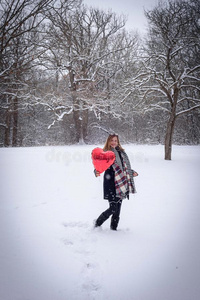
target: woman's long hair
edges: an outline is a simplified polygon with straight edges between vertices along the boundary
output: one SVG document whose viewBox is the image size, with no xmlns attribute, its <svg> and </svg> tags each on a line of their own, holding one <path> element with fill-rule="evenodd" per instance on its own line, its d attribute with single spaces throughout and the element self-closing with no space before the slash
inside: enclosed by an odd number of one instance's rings
<svg viewBox="0 0 200 300">
<path fill-rule="evenodd" d="M 120 151 L 125 151 L 122 147 L 120 143 L 119 138 L 117 134 L 110 134 L 107 139 L 103 149 L 105 151 L 110 151 L 111 149 L 110 143 L 112 139 L 112 138 L 116 137 L 118 142 L 118 146 L 117 146 Z"/>
</svg>

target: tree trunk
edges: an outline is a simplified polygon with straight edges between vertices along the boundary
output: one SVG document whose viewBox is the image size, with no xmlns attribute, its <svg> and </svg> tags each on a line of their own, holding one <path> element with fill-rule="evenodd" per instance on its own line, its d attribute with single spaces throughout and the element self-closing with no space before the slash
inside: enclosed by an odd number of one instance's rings
<svg viewBox="0 0 200 300">
<path fill-rule="evenodd" d="M 79 100 L 77 98 L 76 91 L 73 91 L 72 98 L 73 96 L 73 117 L 75 129 L 76 142 L 77 142 L 78 144 L 82 137 L 81 134 L 81 124 L 80 109 Z"/>
<path fill-rule="evenodd" d="M 81 123 L 80 108 L 80 102 L 78 98 L 77 97 L 77 89 L 75 81 L 75 77 L 74 72 L 71 66 L 67 69 L 69 70 L 69 74 L 71 89 L 73 104 L 73 117 L 75 129 L 75 139 L 78 144 L 82 139 Z"/>
<path fill-rule="evenodd" d="M 14 101 L 13 108 L 13 131 L 12 142 L 12 146 L 14 147 L 18 146 L 17 138 L 18 130 L 18 101 L 17 96 Z"/>
<path fill-rule="evenodd" d="M 11 129 L 10 126 L 11 128 L 11 114 L 9 110 L 8 110 L 6 114 L 6 125 L 5 132 L 4 141 L 4 145 L 5 147 L 9 147 L 10 145 L 11 136 L 10 138 Z"/>
<path fill-rule="evenodd" d="M 82 112 L 82 133 L 83 141 L 85 142 L 87 138 L 88 130 L 88 109 L 84 109 Z"/>
<path fill-rule="evenodd" d="M 171 160 L 172 148 L 172 143 L 174 128 L 175 124 L 175 120 L 176 118 L 174 113 L 172 112 L 168 122 L 167 127 L 165 138 L 165 160 Z"/>
</svg>

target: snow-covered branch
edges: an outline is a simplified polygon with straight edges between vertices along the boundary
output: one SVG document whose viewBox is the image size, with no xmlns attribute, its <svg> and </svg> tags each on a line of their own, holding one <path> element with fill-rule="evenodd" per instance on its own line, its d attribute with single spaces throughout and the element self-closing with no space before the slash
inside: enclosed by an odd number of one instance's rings
<svg viewBox="0 0 200 300">
<path fill-rule="evenodd" d="M 0 123 L 0 126 L 5 128 L 9 128 L 8 127 L 6 124 Z"/>
<path fill-rule="evenodd" d="M 198 105 L 196 105 L 187 109 L 184 110 L 177 113 L 176 114 L 177 117 L 184 114 L 188 113 L 196 109 L 200 108 L 200 104 Z"/>
<path fill-rule="evenodd" d="M 197 98 L 191 97 L 186 96 L 178 100 L 177 104 L 180 104 L 181 102 L 188 101 L 196 103 L 200 102 L 200 99 L 195 99 Z"/>
</svg>

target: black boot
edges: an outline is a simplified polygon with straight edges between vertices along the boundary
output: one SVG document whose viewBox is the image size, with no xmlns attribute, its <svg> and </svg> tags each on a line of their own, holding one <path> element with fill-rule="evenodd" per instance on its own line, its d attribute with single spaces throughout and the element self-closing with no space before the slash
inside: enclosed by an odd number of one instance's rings
<svg viewBox="0 0 200 300">
<path fill-rule="evenodd" d="M 110 229 L 113 230 L 117 230 L 117 228 L 119 221 L 120 218 L 118 217 L 113 217 L 112 215 Z"/>
<path fill-rule="evenodd" d="M 107 217 L 107 213 L 106 215 L 104 211 L 97 219 L 95 223 L 95 227 L 98 227 L 102 225 L 109 217 L 108 215 Z"/>
</svg>

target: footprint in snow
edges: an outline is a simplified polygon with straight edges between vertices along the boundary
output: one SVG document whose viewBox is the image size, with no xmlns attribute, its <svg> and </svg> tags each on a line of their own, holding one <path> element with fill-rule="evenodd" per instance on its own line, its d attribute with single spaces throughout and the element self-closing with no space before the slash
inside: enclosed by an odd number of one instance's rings
<svg viewBox="0 0 200 300">
<path fill-rule="evenodd" d="M 101 288 L 100 281 L 97 277 L 96 279 L 98 272 L 99 274 L 99 268 L 97 264 L 93 263 L 86 262 L 83 267 L 81 272 L 82 274 L 81 279 L 82 277 L 81 287 L 83 295 L 85 293 L 88 298 L 86 299 L 93 299 L 93 297 Z"/>
<path fill-rule="evenodd" d="M 95 299 L 97 293 L 101 287 L 101 284 L 98 282 L 101 282 L 101 271 L 99 267 L 98 263 L 95 258 L 95 247 L 94 247 L 97 237 L 91 234 L 92 228 L 91 224 L 86 223 L 82 222 L 70 221 L 72 222 L 66 222 L 62 224 L 66 229 L 66 237 L 62 240 L 66 246 L 71 247 L 73 254 L 75 254 L 82 265 L 81 274 L 81 283 L 80 281 L 77 287 L 79 291 L 80 289 L 84 300 Z"/>
<path fill-rule="evenodd" d="M 95 242 L 94 238 L 91 234 L 91 224 L 78 221 L 70 221 L 72 222 L 67 222 L 63 223 L 63 225 L 66 229 L 66 235 L 62 240 L 65 245 L 69 246 L 73 246 L 74 250 L 72 251 L 78 252 L 76 253 L 87 255 L 91 252 L 90 250 L 90 246 L 92 242 Z"/>
<path fill-rule="evenodd" d="M 71 221 L 73 222 L 67 222 L 63 223 L 64 228 L 65 227 L 78 228 L 88 228 L 91 226 L 87 223 L 82 222 L 76 221 L 78 222 L 74 221 Z"/>
</svg>

